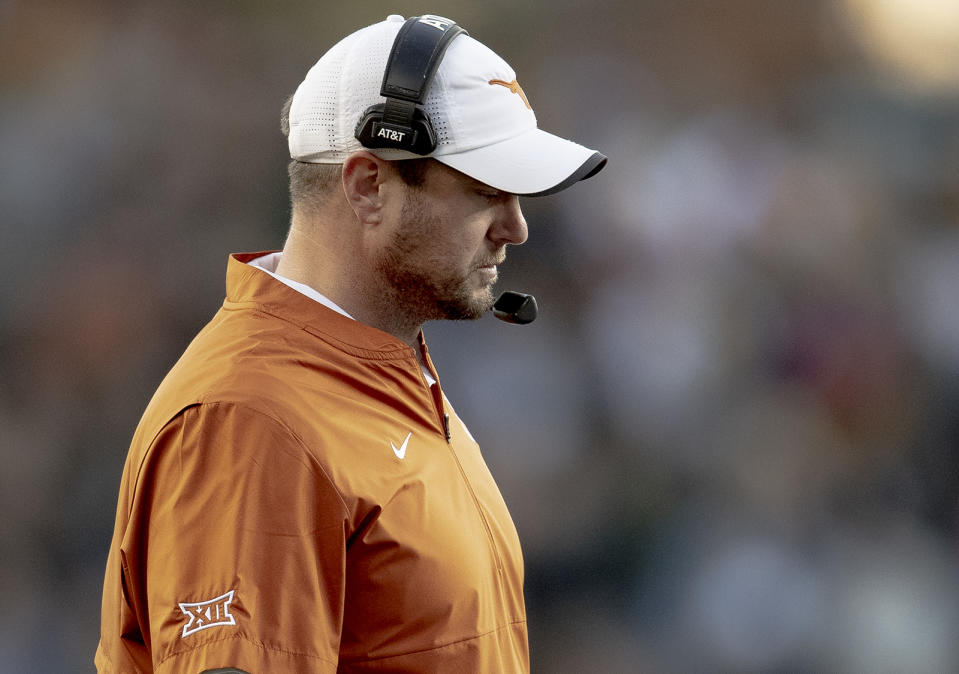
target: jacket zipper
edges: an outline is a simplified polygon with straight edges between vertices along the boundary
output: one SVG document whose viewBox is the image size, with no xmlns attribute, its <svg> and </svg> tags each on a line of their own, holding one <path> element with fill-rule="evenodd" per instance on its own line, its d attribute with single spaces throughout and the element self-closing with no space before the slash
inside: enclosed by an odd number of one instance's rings
<svg viewBox="0 0 959 674">
<path fill-rule="evenodd" d="M 504 591 L 502 580 L 504 572 L 502 554 L 496 542 L 487 516 L 459 459 L 451 443 L 451 437 L 450 416 L 446 411 L 443 395 L 437 374 L 428 353 L 425 342 L 421 342 L 421 348 L 426 362 L 437 384 L 430 387 L 422 371 L 420 372 L 423 383 L 431 392 L 435 408 L 439 415 L 447 444 L 458 470 L 472 500 L 477 513 L 486 532 L 490 547 L 496 567 L 497 575 L 501 578 L 498 587 L 502 599 Z"/>
<path fill-rule="evenodd" d="M 496 569 L 499 575 L 503 575 L 503 566 L 502 555 L 493 535 L 489 520 L 473 488 L 468 476 L 459 459 L 454 448 L 450 446 L 450 452 L 474 504 L 474 506 L 486 532 L 496 565 Z M 500 583 L 499 588 L 501 595 L 503 591 L 502 583 Z"/>
</svg>

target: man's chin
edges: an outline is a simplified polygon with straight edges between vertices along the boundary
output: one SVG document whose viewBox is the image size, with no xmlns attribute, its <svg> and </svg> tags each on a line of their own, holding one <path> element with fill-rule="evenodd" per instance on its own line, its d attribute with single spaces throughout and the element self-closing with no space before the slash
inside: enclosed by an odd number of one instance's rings
<svg viewBox="0 0 959 674">
<path fill-rule="evenodd" d="M 475 320 L 482 317 L 492 310 L 495 301 L 492 289 L 492 286 L 488 286 L 476 300 L 473 305 L 474 311 L 470 319 Z"/>
<path fill-rule="evenodd" d="M 481 318 L 492 309 L 494 300 L 491 288 L 487 288 L 472 296 L 455 301 L 442 302 L 439 307 L 441 318 L 447 320 L 477 320 Z"/>
</svg>

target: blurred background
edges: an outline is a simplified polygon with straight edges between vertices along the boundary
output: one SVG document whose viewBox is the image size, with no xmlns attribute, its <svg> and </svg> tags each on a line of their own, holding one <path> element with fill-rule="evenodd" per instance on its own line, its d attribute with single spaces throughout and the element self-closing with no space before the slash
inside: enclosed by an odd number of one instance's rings
<svg viewBox="0 0 959 674">
<path fill-rule="evenodd" d="M 0 670 L 7 672 L 90 672 L 98 635 L 101 586 L 124 456 L 138 418 L 161 377 L 221 303 L 227 253 L 281 247 L 289 218 L 279 108 L 318 57 L 340 37 L 391 14 L 437 13 L 453 18 L 512 63 L 543 127 L 603 151 L 611 158 L 604 173 L 555 197 L 524 200 L 531 237 L 503 269 L 501 287 L 533 292 L 542 308 L 537 323 L 522 329 L 489 319 L 469 324 L 429 324 L 426 331 L 448 395 L 480 442 L 513 514 L 524 544 L 534 672 L 959 672 L 959 306 L 959 4 L 952 0 L 764 0 L 393 2 L 191 2 L 0 0 L 0 280 Z"/>
</svg>

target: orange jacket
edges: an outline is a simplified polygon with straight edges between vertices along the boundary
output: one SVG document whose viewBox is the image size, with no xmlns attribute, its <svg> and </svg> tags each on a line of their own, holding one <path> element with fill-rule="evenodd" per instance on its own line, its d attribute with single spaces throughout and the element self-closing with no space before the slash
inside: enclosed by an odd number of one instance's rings
<svg viewBox="0 0 959 674">
<path fill-rule="evenodd" d="M 196 672 L 233 666 L 249 672 L 525 672 L 529 670 L 521 552 L 512 519 L 475 442 L 437 386 L 428 387 L 414 350 L 396 338 L 340 315 L 244 263 L 260 254 L 230 256 L 224 306 L 198 335 L 158 389 L 136 430 L 123 473 L 114 535 L 105 576 L 101 637 L 95 660 L 100 672 Z M 436 374 L 421 337 L 421 347 L 434 378 Z"/>
</svg>

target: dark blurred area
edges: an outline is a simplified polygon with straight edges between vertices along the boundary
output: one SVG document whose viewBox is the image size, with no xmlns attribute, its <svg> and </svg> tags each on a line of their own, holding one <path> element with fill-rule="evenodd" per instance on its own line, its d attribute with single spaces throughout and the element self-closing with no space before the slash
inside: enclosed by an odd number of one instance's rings
<svg viewBox="0 0 959 674">
<path fill-rule="evenodd" d="M 139 415 L 165 372 L 221 302 L 227 253 L 282 247 L 289 214 L 279 108 L 318 57 L 340 37 L 391 14 L 437 13 L 454 18 L 513 65 L 543 127 L 601 150 L 611 158 L 604 173 L 555 197 L 524 200 L 531 240 L 511 253 L 500 286 L 536 294 L 541 317 L 526 329 L 495 322 L 427 325 L 427 335 L 449 397 L 478 439 L 511 507 L 524 544 L 534 672 L 959 672 L 957 541 L 959 477 L 959 4 L 952 0 L 526 2 L 260 3 L 247 0 L 164 3 L 0 0 L 0 230 L 8 264 L 0 266 L 0 608 L 0 670 L 7 672 L 92 672 L 103 574 L 123 460 Z"/>
</svg>

